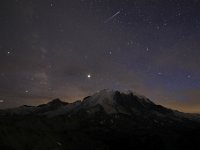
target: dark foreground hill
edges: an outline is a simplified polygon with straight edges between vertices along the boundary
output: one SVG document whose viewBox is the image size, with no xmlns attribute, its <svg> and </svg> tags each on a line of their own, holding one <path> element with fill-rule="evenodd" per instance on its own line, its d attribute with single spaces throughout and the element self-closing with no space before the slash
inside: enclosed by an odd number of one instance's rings
<svg viewBox="0 0 200 150">
<path fill-rule="evenodd" d="M 155 104 L 147 98 L 138 95 L 133 93 L 121 93 L 118 91 L 113 91 L 103 90 L 93 95 L 85 98 L 81 101 L 77 101 L 73 103 L 66 103 L 56 99 L 46 104 L 35 106 L 22 106 L 17 108 L 4 110 L 0 110 L 0 150 L 119 150 L 152 150 L 176 150 L 191 149 L 196 150 L 200 149 L 200 116 L 196 114 L 187 114 L 172 110 Z"/>
</svg>

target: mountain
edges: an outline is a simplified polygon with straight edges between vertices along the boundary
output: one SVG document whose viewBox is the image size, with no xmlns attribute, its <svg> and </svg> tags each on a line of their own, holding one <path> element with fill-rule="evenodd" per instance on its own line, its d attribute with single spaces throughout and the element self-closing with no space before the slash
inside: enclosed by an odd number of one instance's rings
<svg viewBox="0 0 200 150">
<path fill-rule="evenodd" d="M 23 150 L 24 149 L 35 149 L 39 150 L 46 149 L 96 149 L 108 150 L 125 149 L 134 149 L 138 150 L 143 149 L 161 149 L 163 150 L 194 149 L 200 145 L 200 115 L 184 113 L 157 105 L 147 98 L 138 94 L 130 92 L 125 93 L 111 90 L 102 90 L 90 96 L 86 97 L 81 101 L 77 101 L 72 103 L 67 103 L 60 100 L 56 99 L 48 103 L 37 106 L 26 106 L 26 105 L 16 108 L 8 109 L 0 111 L 0 142 L 0 149 L 4 150 L 9 149 Z"/>
</svg>

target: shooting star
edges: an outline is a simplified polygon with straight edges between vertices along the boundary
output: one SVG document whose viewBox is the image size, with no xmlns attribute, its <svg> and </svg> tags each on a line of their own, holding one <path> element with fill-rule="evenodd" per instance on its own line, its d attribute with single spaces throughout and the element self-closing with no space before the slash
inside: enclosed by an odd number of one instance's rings
<svg viewBox="0 0 200 150">
<path fill-rule="evenodd" d="M 120 14 L 120 11 L 117 12 L 113 15 L 104 21 L 104 23 L 108 23 L 110 21 L 115 17 Z"/>
</svg>

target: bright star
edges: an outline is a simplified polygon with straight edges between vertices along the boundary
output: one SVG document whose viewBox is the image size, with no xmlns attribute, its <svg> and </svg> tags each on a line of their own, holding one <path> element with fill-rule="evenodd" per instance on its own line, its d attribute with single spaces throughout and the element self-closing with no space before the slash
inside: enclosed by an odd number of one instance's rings
<svg viewBox="0 0 200 150">
<path fill-rule="evenodd" d="M 89 78 L 91 78 L 91 75 L 89 74 L 86 76 Z"/>
</svg>

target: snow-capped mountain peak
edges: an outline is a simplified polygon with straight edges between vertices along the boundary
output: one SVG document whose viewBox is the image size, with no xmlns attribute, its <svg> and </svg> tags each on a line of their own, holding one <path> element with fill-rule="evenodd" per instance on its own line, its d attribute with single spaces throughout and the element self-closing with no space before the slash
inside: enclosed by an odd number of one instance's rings
<svg viewBox="0 0 200 150">
<path fill-rule="evenodd" d="M 111 90 L 107 90 L 105 89 L 103 90 L 102 90 L 96 93 L 91 96 L 84 98 L 83 103 L 83 107 L 87 108 L 89 107 L 93 107 L 97 105 L 101 105 L 107 113 L 114 113 L 117 111 L 112 107 L 114 106 L 116 102 L 115 103 L 114 98 L 116 91 Z"/>
<path fill-rule="evenodd" d="M 140 111 L 143 109 L 148 109 L 146 108 L 156 105 L 147 98 L 131 92 L 130 91 L 126 92 L 127 93 L 117 91 L 104 89 L 96 93 L 91 96 L 84 98 L 82 106 L 85 108 L 93 107 L 97 105 L 98 105 L 102 106 L 105 112 L 109 114 L 116 113 L 124 113 L 129 114 L 134 111 Z"/>
</svg>

